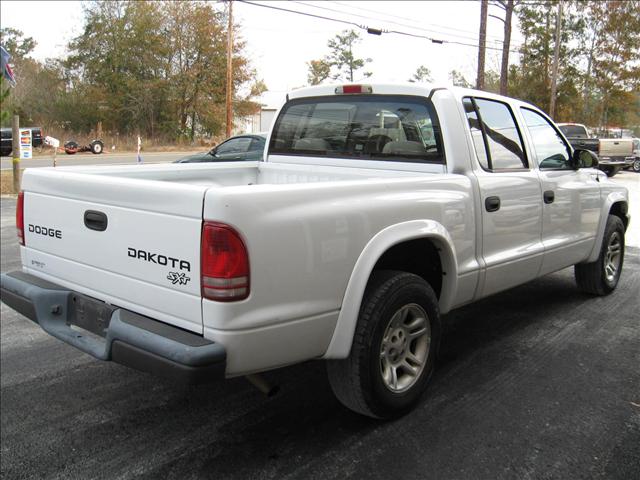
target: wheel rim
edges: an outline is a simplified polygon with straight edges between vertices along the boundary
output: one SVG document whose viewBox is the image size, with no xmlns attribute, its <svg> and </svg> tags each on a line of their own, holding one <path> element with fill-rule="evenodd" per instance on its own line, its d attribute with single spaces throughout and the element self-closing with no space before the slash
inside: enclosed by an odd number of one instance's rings
<svg viewBox="0 0 640 480">
<path fill-rule="evenodd" d="M 619 270 L 621 259 L 622 245 L 621 238 L 618 232 L 616 231 L 610 237 L 607 247 L 607 251 L 604 260 L 604 264 L 605 276 L 608 282 L 613 282 L 616 278 Z"/>
<path fill-rule="evenodd" d="M 416 304 L 408 304 L 399 309 L 391 318 L 383 336 L 380 351 L 380 370 L 385 387 L 395 393 L 401 393 L 411 388 L 417 381 L 424 369 L 427 362 L 431 340 L 431 329 L 427 314 L 423 308 Z"/>
</svg>

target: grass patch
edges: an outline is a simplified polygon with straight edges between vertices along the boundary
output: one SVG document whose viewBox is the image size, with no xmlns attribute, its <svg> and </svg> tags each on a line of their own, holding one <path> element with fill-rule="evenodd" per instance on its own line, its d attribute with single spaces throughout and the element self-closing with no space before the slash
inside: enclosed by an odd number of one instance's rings
<svg viewBox="0 0 640 480">
<path fill-rule="evenodd" d="M 12 170 L 0 170 L 0 194 L 4 195 L 11 194 L 16 194 L 19 192 L 14 192 L 13 185 L 13 174 Z M 24 170 L 20 169 L 21 177 Z"/>
</svg>

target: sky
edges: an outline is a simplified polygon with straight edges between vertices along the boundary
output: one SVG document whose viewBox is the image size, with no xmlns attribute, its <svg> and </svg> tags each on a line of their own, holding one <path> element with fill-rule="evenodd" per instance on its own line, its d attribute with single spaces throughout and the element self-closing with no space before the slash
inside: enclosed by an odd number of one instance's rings
<svg viewBox="0 0 640 480">
<path fill-rule="evenodd" d="M 307 84 L 307 61 L 321 58 L 328 53 L 327 41 L 345 29 L 354 28 L 360 32 L 362 40 L 355 50 L 357 57 L 373 59 L 365 68 L 374 74 L 367 82 L 406 82 L 421 64 L 429 68 L 436 83 L 449 83 L 448 73 L 454 69 L 462 72 L 469 81 L 474 82 L 477 62 L 477 47 L 450 43 L 436 44 L 427 39 L 391 33 L 376 36 L 354 26 L 253 5 L 245 2 L 233 1 L 234 19 L 240 23 L 241 38 L 246 42 L 246 53 L 260 77 L 270 90 L 262 97 L 262 102 L 270 107 L 277 107 L 284 99 L 287 91 Z M 480 11 L 480 1 L 256 1 L 251 2 L 338 19 L 362 26 L 423 36 L 440 40 L 477 45 Z M 29 1 L 1 0 L 0 5 L 0 26 L 20 29 L 38 43 L 33 55 L 37 59 L 64 56 L 66 43 L 80 33 L 83 25 L 82 1 Z M 498 50 L 487 50 L 486 67 L 499 71 L 503 22 L 489 16 L 488 23 L 488 46 Z M 514 15 L 514 24 L 511 48 L 515 50 L 522 41 Z M 488 13 L 498 16 L 504 14 L 499 8 L 491 6 Z M 516 53 L 511 53 L 511 61 L 516 62 Z"/>
</svg>

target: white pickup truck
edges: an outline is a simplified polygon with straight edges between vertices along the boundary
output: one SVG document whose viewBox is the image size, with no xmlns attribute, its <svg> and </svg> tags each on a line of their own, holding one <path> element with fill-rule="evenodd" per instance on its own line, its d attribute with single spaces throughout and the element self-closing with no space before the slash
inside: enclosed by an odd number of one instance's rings
<svg viewBox="0 0 640 480">
<path fill-rule="evenodd" d="M 457 88 L 383 84 L 310 87 L 290 93 L 271 130 L 262 162 L 26 169 L 17 205 L 17 226 L 23 270 L 1 275 L 2 300 L 54 336 L 102 360 L 111 360 L 148 372 L 194 382 L 256 373 L 311 359 L 326 359 L 330 382 L 337 397 L 350 409 L 375 417 L 395 416 L 416 405 L 431 376 L 439 344 L 441 316 L 453 309 L 574 264 L 578 288 L 602 296 L 616 289 L 623 265 L 625 231 L 629 221 L 628 192 L 594 168 L 598 161 L 589 151 L 573 150 L 550 119 L 530 104 L 484 92 Z"/>
</svg>

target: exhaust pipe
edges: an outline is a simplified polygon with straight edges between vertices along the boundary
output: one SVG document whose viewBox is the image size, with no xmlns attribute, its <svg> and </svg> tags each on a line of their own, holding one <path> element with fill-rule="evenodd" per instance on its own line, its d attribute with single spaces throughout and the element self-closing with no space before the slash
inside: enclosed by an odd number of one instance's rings
<svg viewBox="0 0 640 480">
<path fill-rule="evenodd" d="M 251 374 L 245 376 L 246 380 L 259 390 L 261 392 L 268 397 L 271 397 L 275 395 L 279 392 L 280 388 L 278 385 L 273 385 L 268 382 L 264 377 L 258 374 Z"/>
</svg>

